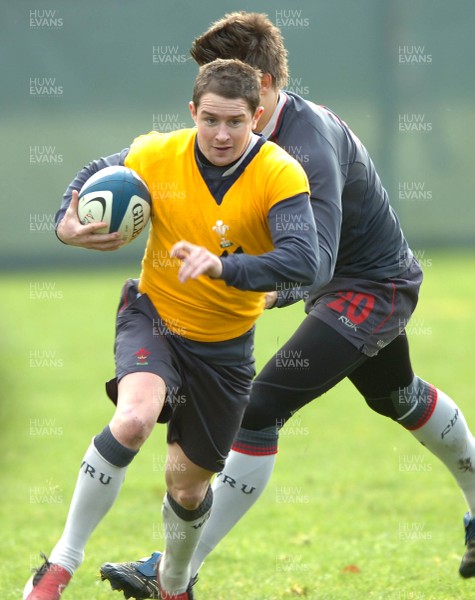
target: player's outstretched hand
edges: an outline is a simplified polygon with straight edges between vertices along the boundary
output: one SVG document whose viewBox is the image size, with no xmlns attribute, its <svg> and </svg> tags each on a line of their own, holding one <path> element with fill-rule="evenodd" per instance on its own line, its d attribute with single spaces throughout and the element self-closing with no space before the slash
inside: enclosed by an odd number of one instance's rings
<svg viewBox="0 0 475 600">
<path fill-rule="evenodd" d="M 66 244 L 79 247 L 103 251 L 111 251 L 116 250 L 123 245 L 119 232 L 111 233 L 97 233 L 95 232 L 108 224 L 103 222 L 93 223 L 83 225 L 80 221 L 77 213 L 79 196 L 77 191 L 73 191 L 71 203 L 66 212 L 57 229 L 57 234 L 59 239 Z"/>
<path fill-rule="evenodd" d="M 171 256 L 179 259 L 183 261 L 178 274 L 179 281 L 183 283 L 190 279 L 194 279 L 202 275 L 206 275 L 212 278 L 219 278 L 222 272 L 222 264 L 219 257 L 210 252 L 206 248 L 184 241 L 180 241 L 175 244 L 171 251 Z"/>
</svg>

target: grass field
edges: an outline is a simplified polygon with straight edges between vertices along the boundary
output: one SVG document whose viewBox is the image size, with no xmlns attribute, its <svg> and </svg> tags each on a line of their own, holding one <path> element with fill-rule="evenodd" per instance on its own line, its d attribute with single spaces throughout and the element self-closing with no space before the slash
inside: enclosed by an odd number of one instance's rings
<svg viewBox="0 0 475 600">
<path fill-rule="evenodd" d="M 462 581 L 457 572 L 463 549 L 462 516 L 466 508 L 461 493 L 447 471 L 402 428 L 370 411 L 348 382 L 344 382 L 296 415 L 282 434 L 276 471 L 263 497 L 208 559 L 196 588 L 197 600 L 282 600 L 296 598 L 328 600 L 456 600 L 475 597 L 475 581 Z M 103 381 L 113 373 L 112 353 L 114 316 L 120 285 L 130 272 L 65 273 L 46 272 L 0 275 L 2 293 L 0 378 L 2 390 L 0 443 L 2 494 L 1 507 L 0 588 L 2 600 L 18 599 L 31 567 L 39 563 L 39 551 L 49 552 L 62 531 L 80 461 L 90 440 L 112 416 L 112 406 L 103 394 Z M 451 394 L 475 429 L 475 409 L 471 376 L 473 367 L 475 255 L 424 253 L 426 277 L 418 309 L 408 329 L 414 366 L 419 375 Z M 64 596 L 73 600 L 121 598 L 98 579 L 98 568 L 102 562 L 137 558 L 163 546 L 160 511 L 163 494 L 164 429 L 158 426 L 130 469 L 118 501 L 89 541 L 85 561 Z M 259 368 L 275 352 L 301 321 L 302 306 L 266 313 L 258 323 L 256 354 Z"/>
</svg>

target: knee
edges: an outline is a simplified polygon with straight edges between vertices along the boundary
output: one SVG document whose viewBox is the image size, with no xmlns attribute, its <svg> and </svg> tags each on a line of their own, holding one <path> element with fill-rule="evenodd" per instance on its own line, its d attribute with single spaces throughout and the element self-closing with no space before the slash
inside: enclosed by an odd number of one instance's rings
<svg viewBox="0 0 475 600">
<path fill-rule="evenodd" d="M 175 501 L 178 504 L 186 510 L 195 510 L 201 505 L 206 495 L 209 486 L 209 482 L 205 482 L 198 484 L 191 485 L 186 487 L 172 481 L 167 485 L 168 492 Z"/>
<path fill-rule="evenodd" d="M 111 422 L 111 429 L 119 441 L 124 445 L 131 448 L 140 448 L 149 436 L 156 422 L 156 418 L 151 415 L 143 414 L 137 414 L 132 410 L 127 410 L 115 414 Z"/>
<path fill-rule="evenodd" d="M 365 401 L 371 409 L 398 422 L 405 427 L 409 429 L 414 429 L 419 427 L 427 421 L 435 405 L 437 395 L 433 387 L 415 375 L 410 384 L 394 390 L 388 390 L 387 395 L 377 398 L 365 397 Z"/>
<path fill-rule="evenodd" d="M 277 392 L 271 393 L 268 385 L 255 380 L 252 387 L 249 405 L 246 407 L 241 426 L 245 429 L 257 431 L 271 427 L 281 427 L 287 418 L 290 417 L 290 412 L 285 410 L 285 416 L 281 418 L 281 413 L 280 406 L 276 407 L 279 399 L 276 398 Z"/>
<path fill-rule="evenodd" d="M 169 496 L 174 500 L 176 504 L 187 510 L 193 510 L 199 507 L 202 503 L 210 488 L 210 481 L 214 473 L 192 462 L 187 456 L 177 442 L 168 443 L 168 449 L 165 474 L 165 480 Z"/>
<path fill-rule="evenodd" d="M 247 408 L 242 421 L 242 427 L 245 429 L 253 430 L 257 431 L 269 427 L 272 423 L 272 425 L 276 425 L 276 420 L 273 415 L 269 416 L 267 412 L 255 406 Z"/>
<path fill-rule="evenodd" d="M 435 408 L 437 401 L 437 391 L 433 386 L 417 376 L 415 376 L 410 385 L 399 389 L 391 394 L 393 404 L 398 415 L 397 421 L 404 427 L 410 430 L 420 429 L 430 418 Z"/>
<path fill-rule="evenodd" d="M 393 402 L 389 394 L 388 396 L 376 398 L 373 398 L 365 396 L 365 400 L 369 408 L 370 408 L 375 412 L 383 416 L 396 420 L 398 419 L 398 415 L 394 407 Z"/>
<path fill-rule="evenodd" d="M 152 403 L 148 402 L 144 399 L 132 398 L 133 397 L 123 398 L 119 397 L 118 406 L 110 425 L 114 434 L 121 443 L 128 447 L 137 449 L 142 446 L 151 433 L 156 423 L 159 411 L 157 407 Z"/>
<path fill-rule="evenodd" d="M 150 373 L 139 373 L 126 376 L 119 382 L 117 408 L 111 423 L 111 430 L 121 443 L 132 448 L 139 448 L 149 436 L 154 427 L 164 402 L 166 388 L 164 382 L 157 376 Z"/>
</svg>

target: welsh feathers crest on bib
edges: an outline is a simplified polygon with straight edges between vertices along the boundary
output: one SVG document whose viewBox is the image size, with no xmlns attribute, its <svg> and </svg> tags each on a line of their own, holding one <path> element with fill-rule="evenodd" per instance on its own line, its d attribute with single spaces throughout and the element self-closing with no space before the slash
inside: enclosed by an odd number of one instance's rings
<svg viewBox="0 0 475 600">
<path fill-rule="evenodd" d="M 225 224 L 222 220 L 217 220 L 215 225 L 212 228 L 217 234 L 220 238 L 220 248 L 227 248 L 235 244 L 226 238 L 226 234 L 229 229 L 229 226 Z"/>
</svg>

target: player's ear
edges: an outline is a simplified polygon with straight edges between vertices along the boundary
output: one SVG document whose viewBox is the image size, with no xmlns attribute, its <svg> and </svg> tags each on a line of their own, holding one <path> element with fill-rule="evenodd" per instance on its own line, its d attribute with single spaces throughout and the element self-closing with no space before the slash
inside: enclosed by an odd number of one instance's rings
<svg viewBox="0 0 475 600">
<path fill-rule="evenodd" d="M 192 119 L 196 124 L 197 116 L 197 111 L 193 101 L 190 101 L 189 103 L 189 107 Z"/>
<path fill-rule="evenodd" d="M 259 120 L 259 119 L 264 111 L 264 107 L 263 106 L 259 106 L 256 110 L 253 116 L 252 121 L 252 129 L 255 129 Z"/>
<path fill-rule="evenodd" d="M 271 89 L 273 88 L 273 82 L 272 75 L 268 73 L 264 73 L 261 78 L 261 94 L 264 95 Z"/>
</svg>

